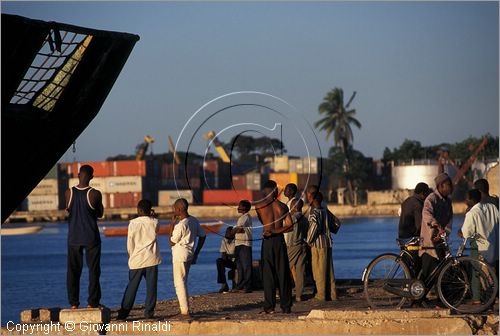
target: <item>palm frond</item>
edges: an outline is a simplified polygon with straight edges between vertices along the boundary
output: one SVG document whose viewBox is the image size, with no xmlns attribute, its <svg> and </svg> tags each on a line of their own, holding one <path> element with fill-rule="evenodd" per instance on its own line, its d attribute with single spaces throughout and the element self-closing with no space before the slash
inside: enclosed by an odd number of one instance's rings
<svg viewBox="0 0 500 336">
<path fill-rule="evenodd" d="M 361 124 L 356 118 L 352 117 L 348 117 L 348 121 L 353 124 L 360 129 L 361 129 L 362 124 L 361 126 Z"/>
<path fill-rule="evenodd" d="M 358 92 L 354 91 L 348 102 L 345 107 L 347 109 L 348 109 L 353 100 L 356 95 L 356 93 Z"/>
</svg>

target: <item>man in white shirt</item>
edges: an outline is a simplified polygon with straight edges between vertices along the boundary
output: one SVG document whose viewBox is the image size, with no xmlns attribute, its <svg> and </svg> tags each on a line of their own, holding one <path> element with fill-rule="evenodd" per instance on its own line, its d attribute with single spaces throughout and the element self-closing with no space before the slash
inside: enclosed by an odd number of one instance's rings
<svg viewBox="0 0 500 336">
<path fill-rule="evenodd" d="M 157 234 L 159 230 L 159 223 L 152 208 L 152 203 L 148 200 L 140 200 L 137 207 L 138 217 L 130 221 L 128 229 L 127 250 L 129 258 L 128 262 L 129 270 L 129 282 L 125 291 L 117 319 L 122 320 L 126 319 L 132 309 L 135 299 L 138 287 L 141 281 L 142 277 L 145 277 L 147 289 L 144 316 L 147 318 L 153 318 L 157 297 L 157 288 L 158 266 L 161 262 L 161 258 L 157 241 Z"/>
<path fill-rule="evenodd" d="M 483 257 L 486 262 L 492 266 L 496 266 L 498 262 L 498 238 L 499 216 L 498 210 L 494 204 L 481 202 L 481 192 L 477 189 L 472 189 L 467 192 L 466 198 L 466 202 L 470 209 L 466 214 L 462 229 L 457 233 L 462 237 L 470 237 L 475 234 L 479 234 L 479 238 L 471 242 L 471 247 L 474 248 L 477 246 L 477 252 Z"/>
<path fill-rule="evenodd" d="M 174 284 L 180 308 L 180 313 L 176 317 L 180 319 L 190 319 L 188 299 L 187 281 L 189 270 L 191 264 L 196 264 L 199 253 L 206 239 L 206 233 L 201 227 L 198 220 L 194 217 L 188 214 L 188 203 L 186 199 L 182 198 L 176 200 L 173 206 L 174 216 L 172 219 L 173 228 L 170 242 L 172 249 L 172 256 Z M 196 237 L 200 238 L 195 250 L 194 248 Z M 180 221 L 176 224 L 177 217 Z"/>
<path fill-rule="evenodd" d="M 252 219 L 249 213 L 252 204 L 247 200 L 243 200 L 239 202 L 238 211 L 241 215 L 231 233 L 234 237 L 235 251 L 238 280 L 236 287 L 235 292 L 239 292 L 250 293 L 252 290 L 252 234 Z"/>
</svg>

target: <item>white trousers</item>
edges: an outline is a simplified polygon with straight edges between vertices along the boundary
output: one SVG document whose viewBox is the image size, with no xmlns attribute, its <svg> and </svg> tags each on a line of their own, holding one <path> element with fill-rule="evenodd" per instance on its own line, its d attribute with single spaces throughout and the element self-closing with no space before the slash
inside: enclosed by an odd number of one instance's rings
<svg viewBox="0 0 500 336">
<path fill-rule="evenodd" d="M 173 262 L 173 271 L 174 285 L 179 303 L 180 309 L 181 314 L 188 314 L 189 312 L 188 294 L 187 287 L 187 282 L 190 265 L 190 262 Z"/>
</svg>

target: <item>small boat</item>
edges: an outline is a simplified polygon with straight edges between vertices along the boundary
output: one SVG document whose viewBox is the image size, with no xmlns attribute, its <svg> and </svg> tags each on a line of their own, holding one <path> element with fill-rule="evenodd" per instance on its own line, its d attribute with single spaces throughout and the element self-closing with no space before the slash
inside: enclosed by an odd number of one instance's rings
<svg viewBox="0 0 500 336">
<path fill-rule="evenodd" d="M 43 229 L 43 226 L 39 225 L 37 226 L 28 226 L 16 227 L 2 228 L 1 231 L 1 235 L 3 236 L 24 235 L 29 234 L 33 234 L 37 233 Z"/>
<path fill-rule="evenodd" d="M 107 237 L 123 236 L 127 236 L 128 232 L 128 227 L 103 227 L 100 231 Z M 200 223 L 201 227 L 204 229 L 207 234 L 218 233 L 224 224 L 221 220 L 217 222 L 207 223 Z M 159 231 L 159 235 L 171 235 L 172 227 L 169 223 L 168 225 L 161 225 Z"/>
</svg>

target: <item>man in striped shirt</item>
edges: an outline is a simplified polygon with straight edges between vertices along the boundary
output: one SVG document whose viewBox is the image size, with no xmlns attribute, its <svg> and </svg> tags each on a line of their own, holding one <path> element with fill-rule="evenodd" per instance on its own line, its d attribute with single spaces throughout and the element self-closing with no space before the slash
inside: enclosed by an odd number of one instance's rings
<svg viewBox="0 0 500 336">
<path fill-rule="evenodd" d="M 327 224 L 327 211 L 321 205 L 323 197 L 320 191 L 315 193 L 308 193 L 308 201 L 311 205 L 311 210 L 309 216 L 309 227 L 306 242 L 311 247 L 312 263 L 312 269 L 317 291 L 315 298 L 317 300 L 325 301 L 337 299 L 336 289 L 332 258 L 332 242 L 329 230 Z"/>
</svg>

